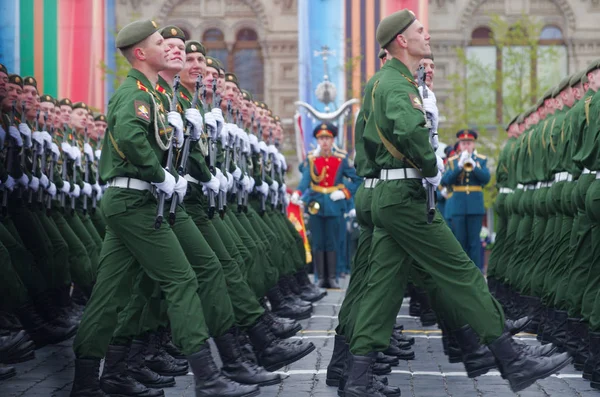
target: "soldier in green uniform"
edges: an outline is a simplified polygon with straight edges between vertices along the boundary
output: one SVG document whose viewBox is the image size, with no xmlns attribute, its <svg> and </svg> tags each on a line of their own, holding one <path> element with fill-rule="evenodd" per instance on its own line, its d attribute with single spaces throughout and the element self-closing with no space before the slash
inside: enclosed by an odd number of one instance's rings
<svg viewBox="0 0 600 397">
<path fill-rule="evenodd" d="M 96 114 L 94 118 L 94 132 L 90 139 L 90 144 L 94 150 L 94 159 L 92 167 L 94 173 L 98 176 L 97 168 L 97 164 L 99 160 L 101 152 L 101 143 L 107 127 L 106 116 L 103 114 Z M 103 191 L 101 187 L 101 181 L 96 179 L 95 196 L 96 203 L 92 205 L 92 208 L 90 212 L 90 217 L 100 237 L 103 239 L 105 234 L 106 225 L 104 221 L 100 206 L 98 203 L 101 199 Z"/>
<path fill-rule="evenodd" d="M 367 157 L 381 167 L 380 180 L 373 193 L 372 212 L 375 227 L 371 249 L 371 266 L 369 283 L 360 307 L 350 345 L 351 354 L 348 381 L 345 386 L 345 392 L 348 397 L 381 395 L 372 386 L 372 367 L 376 352 L 387 348 L 398 308 L 389 300 L 390 292 L 401 296 L 406 283 L 407 266 L 414 266 L 430 276 L 445 299 L 453 296 L 457 299 L 443 307 L 450 323 L 460 326 L 455 332 L 457 338 L 477 340 L 479 336 L 495 357 L 500 371 L 515 391 L 521 390 L 541 378 L 545 377 L 568 364 L 570 360 L 567 354 L 548 358 L 533 358 L 522 352 L 504 329 L 504 317 L 500 306 L 490 295 L 483 277 L 452 235 L 441 216 L 438 212 L 431 225 L 427 225 L 424 213 L 426 191 L 422 184 L 422 178 L 436 187 L 440 181 L 444 162 L 436 157 L 429 143 L 421 99 L 410 70 L 415 70 L 423 56 L 430 53 L 429 36 L 422 25 L 409 10 L 402 10 L 383 19 L 378 27 L 376 36 L 381 46 L 394 57 L 385 64 L 372 86 L 372 90 L 364 93 L 373 99 L 368 115 L 370 121 L 365 128 L 364 138 Z"/>
</svg>

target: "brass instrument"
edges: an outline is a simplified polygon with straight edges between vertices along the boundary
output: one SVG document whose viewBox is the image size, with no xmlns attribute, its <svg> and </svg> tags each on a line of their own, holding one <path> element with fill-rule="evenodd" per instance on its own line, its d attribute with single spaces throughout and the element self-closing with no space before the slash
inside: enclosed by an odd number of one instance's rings
<svg viewBox="0 0 600 397">
<path fill-rule="evenodd" d="M 471 152 L 469 157 L 465 162 L 463 168 L 465 171 L 470 172 L 472 171 L 475 165 L 475 162 L 473 158 L 473 152 L 472 154 Z"/>
<path fill-rule="evenodd" d="M 314 215 L 315 215 L 319 212 L 320 208 L 320 204 L 316 201 L 311 201 L 308 205 L 308 210 L 309 214 Z"/>
</svg>

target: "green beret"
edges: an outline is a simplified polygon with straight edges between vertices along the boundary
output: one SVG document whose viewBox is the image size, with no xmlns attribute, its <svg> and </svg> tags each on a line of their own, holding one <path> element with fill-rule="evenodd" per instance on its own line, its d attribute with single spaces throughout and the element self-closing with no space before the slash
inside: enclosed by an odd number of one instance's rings
<svg viewBox="0 0 600 397">
<path fill-rule="evenodd" d="M 505 129 L 506 130 L 508 131 L 509 127 L 516 122 L 516 121 L 519 116 L 519 114 L 516 115 L 506 124 Z"/>
<path fill-rule="evenodd" d="M 384 59 L 385 58 L 387 54 L 385 50 L 383 49 L 381 49 L 378 54 L 378 58 L 380 59 Z"/>
<path fill-rule="evenodd" d="M 258 106 L 263 109 L 268 110 L 268 107 L 265 102 L 258 102 Z"/>
<path fill-rule="evenodd" d="M 17 85 L 23 88 L 23 79 L 18 75 L 14 74 L 10 74 L 8 77 L 9 83 Z"/>
<path fill-rule="evenodd" d="M 77 109 L 81 108 L 87 110 L 89 110 L 89 107 L 83 102 L 75 102 L 72 107 L 74 110 Z"/>
<path fill-rule="evenodd" d="M 585 75 L 587 78 L 587 74 L 596 70 L 600 68 L 600 58 L 599 58 L 590 63 L 585 70 Z"/>
<path fill-rule="evenodd" d="M 47 94 L 45 94 L 39 97 L 41 98 L 39 99 L 40 103 L 45 102 L 50 102 L 54 104 L 56 102 L 54 98 Z"/>
<path fill-rule="evenodd" d="M 186 48 L 185 46 L 186 54 L 198 52 L 204 54 L 202 55 L 206 55 L 206 50 L 204 46 L 199 42 L 197 41 L 191 40 L 186 42 Z"/>
<path fill-rule="evenodd" d="M 8 71 L 6 67 L 4 66 L 6 65 L 0 64 L 0 72 L 3 73 L 7 74 L 8 76 Z"/>
<path fill-rule="evenodd" d="M 545 91 L 542 97 L 543 100 L 551 99 L 553 91 L 555 87 L 552 87 Z"/>
<path fill-rule="evenodd" d="M 233 82 L 239 89 L 239 82 L 237 76 L 233 73 L 225 73 L 225 78 L 227 82 Z"/>
<path fill-rule="evenodd" d="M 158 25 L 153 20 L 140 20 L 129 23 L 118 32 L 116 39 L 116 47 L 120 49 L 126 48 L 138 43 L 149 37 L 158 30 Z"/>
<path fill-rule="evenodd" d="M 525 114 L 523 113 L 521 113 L 517 118 L 516 120 L 517 124 L 521 124 L 523 123 L 525 118 Z"/>
<path fill-rule="evenodd" d="M 544 105 L 544 102 L 546 98 L 543 95 L 542 97 L 538 99 L 538 100 L 534 106 L 534 113 L 538 109 Z"/>
<path fill-rule="evenodd" d="M 247 90 L 241 89 L 242 95 L 244 100 L 246 100 L 253 101 L 253 97 L 251 93 Z"/>
<path fill-rule="evenodd" d="M 276 123 L 281 122 L 281 120 L 279 116 L 274 116 L 274 119 Z"/>
<path fill-rule="evenodd" d="M 107 122 L 106 117 L 105 115 L 100 113 L 96 113 L 94 116 L 94 121 L 100 121 Z"/>
<path fill-rule="evenodd" d="M 580 83 L 582 79 L 582 75 L 583 77 L 585 74 L 585 69 L 575 73 L 571 78 L 569 82 L 569 86 L 572 87 L 573 87 Z"/>
<path fill-rule="evenodd" d="M 206 61 L 207 67 L 209 67 L 214 68 L 218 73 L 219 71 L 219 61 L 215 58 L 208 56 L 206 56 Z"/>
<path fill-rule="evenodd" d="M 68 106 L 72 108 L 74 106 L 69 98 L 63 98 L 63 99 L 59 101 L 59 106 Z"/>
<path fill-rule="evenodd" d="M 183 31 L 179 28 L 175 26 L 171 25 L 165 27 L 160 30 L 160 33 L 164 39 L 175 38 L 181 39 L 181 40 L 185 42 L 185 35 Z"/>
<path fill-rule="evenodd" d="M 392 14 L 384 18 L 379 24 L 376 31 L 376 38 L 381 48 L 385 48 L 396 36 L 404 32 L 416 19 L 415 13 L 407 9 L 403 9 Z"/>
<path fill-rule="evenodd" d="M 37 91 L 37 82 L 35 78 L 31 76 L 28 76 L 23 78 L 23 84 L 24 86 L 27 85 L 35 87 Z"/>
</svg>

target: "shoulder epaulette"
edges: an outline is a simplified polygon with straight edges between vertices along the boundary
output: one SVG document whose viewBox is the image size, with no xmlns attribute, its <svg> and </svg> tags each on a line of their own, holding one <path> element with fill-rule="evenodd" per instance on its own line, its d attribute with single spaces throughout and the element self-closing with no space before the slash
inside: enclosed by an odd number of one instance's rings
<svg viewBox="0 0 600 397">
<path fill-rule="evenodd" d="M 191 101 L 190 100 L 183 92 L 180 92 L 180 96 L 187 101 Z"/>
<path fill-rule="evenodd" d="M 457 155 L 455 155 L 451 157 L 447 160 L 450 161 L 454 161 L 454 160 L 459 158 L 459 156 Z"/>
<path fill-rule="evenodd" d="M 159 92 L 165 94 L 166 92 L 165 88 L 164 88 L 161 86 L 157 84 L 156 89 Z"/>
<path fill-rule="evenodd" d="M 147 87 L 145 86 L 138 80 L 137 83 L 138 89 L 148 92 L 149 91 Z"/>
<path fill-rule="evenodd" d="M 477 157 L 484 160 L 488 158 L 484 155 L 478 154 L 476 154 L 476 158 Z"/>
<path fill-rule="evenodd" d="M 348 152 L 338 147 L 334 144 L 333 147 L 334 151 L 342 153 L 347 155 L 348 153 Z"/>
</svg>

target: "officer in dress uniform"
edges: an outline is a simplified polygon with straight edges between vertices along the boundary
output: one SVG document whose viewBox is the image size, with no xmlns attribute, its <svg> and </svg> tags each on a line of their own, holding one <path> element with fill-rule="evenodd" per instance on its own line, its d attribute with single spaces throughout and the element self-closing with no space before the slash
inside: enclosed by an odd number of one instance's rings
<svg viewBox="0 0 600 397">
<path fill-rule="evenodd" d="M 452 186 L 453 194 L 453 204 L 451 208 L 451 214 L 455 236 L 469 256 L 479 269 L 483 271 L 483 264 L 481 260 L 481 252 L 480 233 L 485 212 L 483 201 L 483 187 L 490 181 L 490 175 L 487 165 L 487 158 L 477 153 L 475 149 L 475 141 L 478 136 L 477 132 L 472 130 L 461 130 L 456 134 L 459 140 L 459 146 L 460 154 L 454 156 L 448 160 L 447 169 L 442 181 L 443 185 Z"/>
<path fill-rule="evenodd" d="M 313 259 L 320 287 L 325 286 L 325 260 L 327 263 L 327 270 L 329 285 L 333 288 L 339 288 L 336 278 L 337 248 L 340 229 L 344 228 L 344 213 L 346 209 L 346 201 L 352 197 L 361 182 L 361 178 L 357 176 L 354 169 L 349 165 L 347 153 L 333 145 L 333 141 L 337 134 L 337 127 L 329 123 L 322 123 L 314 130 L 313 135 L 317 140 L 321 150 L 308 155 L 308 166 L 304 168 L 302 178 L 297 190 L 293 195 L 292 200 L 297 200 L 302 193 L 302 200 L 307 204 L 310 215 L 310 228 L 312 237 Z"/>
</svg>

